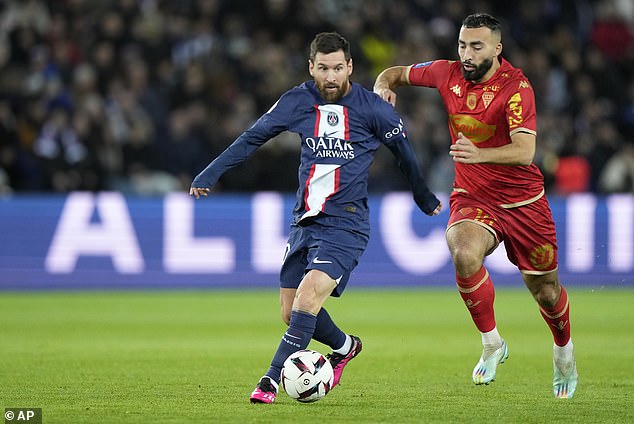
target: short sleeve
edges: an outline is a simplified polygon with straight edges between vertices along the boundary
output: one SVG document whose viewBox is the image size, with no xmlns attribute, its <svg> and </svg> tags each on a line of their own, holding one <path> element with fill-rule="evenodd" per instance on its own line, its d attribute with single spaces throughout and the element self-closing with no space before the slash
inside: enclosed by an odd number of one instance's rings
<svg viewBox="0 0 634 424">
<path fill-rule="evenodd" d="M 417 63 L 410 66 L 408 78 L 411 85 L 415 86 L 434 87 L 438 87 L 443 79 L 446 79 L 449 72 L 449 66 L 451 62 L 446 60 L 437 60 L 425 62 Z"/>
<path fill-rule="evenodd" d="M 508 122 L 509 132 L 512 135 L 517 132 L 526 132 L 536 134 L 536 110 L 534 93 L 532 87 L 526 78 L 522 76 L 515 84 L 514 90 L 512 90 L 506 105 L 505 110 Z"/>
</svg>

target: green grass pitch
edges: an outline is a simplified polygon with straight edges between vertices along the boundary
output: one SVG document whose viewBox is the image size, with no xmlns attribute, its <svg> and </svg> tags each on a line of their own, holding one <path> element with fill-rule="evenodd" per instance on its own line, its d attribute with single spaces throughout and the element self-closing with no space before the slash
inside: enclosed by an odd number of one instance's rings
<svg viewBox="0 0 634 424">
<path fill-rule="evenodd" d="M 470 375 L 480 353 L 480 338 L 455 290 L 362 290 L 351 287 L 341 299 L 330 299 L 325 305 L 343 330 L 363 337 L 364 352 L 347 367 L 340 385 L 318 403 L 301 404 L 281 393 L 274 405 L 251 405 L 247 397 L 267 367 L 285 327 L 279 318 L 278 291 L 212 291 L 0 293 L 0 407 L 42 407 L 44 423 L 325 423 L 469 423 L 473 422 L 536 423 L 634 423 L 634 290 L 577 288 L 570 286 L 572 327 L 580 376 L 578 391 L 572 400 L 555 400 L 552 394 L 552 337 L 527 290 L 498 290 L 496 301 L 498 328 L 510 347 L 510 359 L 498 369 L 497 380 L 488 386 L 473 386 Z M 327 354 L 328 348 L 315 342 L 310 347 Z"/>
</svg>

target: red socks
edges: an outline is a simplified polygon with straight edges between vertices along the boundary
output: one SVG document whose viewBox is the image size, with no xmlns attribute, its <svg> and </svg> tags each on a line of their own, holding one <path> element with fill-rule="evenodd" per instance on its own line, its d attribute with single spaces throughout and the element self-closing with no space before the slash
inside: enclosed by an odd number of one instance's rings
<svg viewBox="0 0 634 424">
<path fill-rule="evenodd" d="M 472 317 L 473 321 L 480 332 L 485 333 L 491 331 L 496 327 L 494 310 L 493 306 L 494 302 L 495 294 L 494 288 L 486 268 L 482 266 L 479 271 L 469 277 L 463 278 L 456 274 L 456 281 L 460 295 L 465 303 Z"/>
<path fill-rule="evenodd" d="M 485 333 L 493 330 L 496 326 L 494 308 L 495 291 L 487 270 L 483 265 L 478 272 L 464 279 L 456 274 L 456 280 L 459 292 L 471 315 L 473 321 L 480 332 Z M 541 314 L 547 323 L 553 335 L 555 344 L 559 346 L 565 346 L 570 340 L 569 306 L 567 293 L 564 287 L 560 285 L 561 291 L 559 299 L 555 305 L 551 308 L 540 307 Z"/>
<path fill-rule="evenodd" d="M 565 346 L 570 339 L 569 306 L 567 293 L 564 287 L 560 284 L 561 290 L 559 299 L 552 309 L 547 309 L 543 307 L 540 307 L 540 312 L 544 319 L 549 325 L 549 327 L 553 335 L 555 344 L 559 346 Z"/>
</svg>

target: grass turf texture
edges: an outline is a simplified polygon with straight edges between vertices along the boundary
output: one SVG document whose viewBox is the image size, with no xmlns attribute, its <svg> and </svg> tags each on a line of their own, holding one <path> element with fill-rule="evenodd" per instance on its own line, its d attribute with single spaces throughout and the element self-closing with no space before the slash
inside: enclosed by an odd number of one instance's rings
<svg viewBox="0 0 634 424">
<path fill-rule="evenodd" d="M 342 299 L 330 299 L 325 305 L 344 330 L 363 337 L 364 350 L 345 371 L 341 384 L 320 402 L 302 405 L 280 392 L 274 405 L 251 405 L 247 397 L 267 367 L 284 328 L 279 318 L 277 291 L 116 292 L 0 293 L 0 407 L 42 407 L 44 423 L 227 422 L 259 423 L 384 422 L 512 422 L 534 423 L 555 422 L 634 422 L 632 399 L 634 392 L 634 307 L 634 290 L 599 290 L 570 288 L 573 333 L 581 382 L 572 400 L 554 400 L 552 393 L 552 338 L 527 290 L 498 290 L 496 301 L 499 328 L 510 347 L 510 359 L 498 369 L 498 380 L 485 387 L 471 384 L 471 372 L 480 354 L 480 338 L 457 294 L 451 290 L 365 291 L 350 289 Z M 313 341 L 312 348 L 328 354 L 328 348 Z"/>
</svg>

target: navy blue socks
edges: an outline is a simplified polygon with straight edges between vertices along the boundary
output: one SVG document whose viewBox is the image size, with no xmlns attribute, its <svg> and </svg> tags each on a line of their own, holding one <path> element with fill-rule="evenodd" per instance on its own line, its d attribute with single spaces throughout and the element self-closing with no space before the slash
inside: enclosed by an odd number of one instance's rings
<svg viewBox="0 0 634 424">
<path fill-rule="evenodd" d="M 278 383 L 280 382 L 280 376 L 284 361 L 294 352 L 307 348 L 315 331 L 318 317 L 306 312 L 296 311 L 292 311 L 289 326 L 287 330 L 283 336 L 279 346 L 274 356 L 269 369 L 265 374 Z"/>
<path fill-rule="evenodd" d="M 317 316 L 317 321 L 313 337 L 313 339 L 328 346 L 334 350 L 341 348 L 344 344 L 346 340 L 346 334 L 337 327 L 326 310 L 322 307 Z"/>
</svg>

